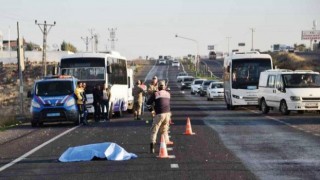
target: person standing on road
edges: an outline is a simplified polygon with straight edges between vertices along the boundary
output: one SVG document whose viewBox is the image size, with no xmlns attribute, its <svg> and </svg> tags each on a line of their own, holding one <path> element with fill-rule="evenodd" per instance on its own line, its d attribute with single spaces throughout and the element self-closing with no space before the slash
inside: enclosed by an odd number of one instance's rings
<svg viewBox="0 0 320 180">
<path fill-rule="evenodd" d="M 109 120 L 109 103 L 111 95 L 111 93 L 108 87 L 108 85 L 105 85 L 105 86 L 102 92 L 102 104 L 101 102 L 102 115 L 106 121 Z"/>
<path fill-rule="evenodd" d="M 147 90 L 148 94 L 148 98 L 149 97 L 155 92 L 158 91 L 158 80 L 157 76 L 153 76 L 152 81 L 148 86 Z"/>
<path fill-rule="evenodd" d="M 132 93 L 132 94 L 134 98 L 134 119 L 137 120 L 141 120 L 141 113 L 142 105 L 143 101 L 144 91 L 141 87 L 141 82 L 139 79 L 136 83 L 136 86 L 133 88 Z"/>
<path fill-rule="evenodd" d="M 161 135 L 164 135 L 166 143 L 167 144 L 173 144 L 173 142 L 169 141 L 168 133 L 170 117 L 171 116 L 170 107 L 170 102 L 171 96 L 170 94 L 167 90 L 166 92 L 165 81 L 160 81 L 159 84 L 158 91 L 154 92 L 148 100 L 147 103 L 148 110 L 151 111 L 154 104 L 155 116 L 151 129 L 151 134 L 150 141 L 151 139 L 150 148 L 150 153 L 154 153 L 155 151 L 155 145 L 158 131 L 160 130 Z"/>
<path fill-rule="evenodd" d="M 94 114 L 94 120 L 97 122 L 99 122 L 101 117 L 101 102 L 103 94 L 102 90 L 100 85 L 96 85 L 93 91 L 93 98 Z"/>
<path fill-rule="evenodd" d="M 148 97 L 146 98 L 150 98 L 154 93 L 155 92 L 159 91 L 158 90 L 158 80 L 157 76 L 153 76 L 152 81 L 148 86 L 147 92 L 148 94 L 147 93 Z M 151 111 L 152 116 L 152 120 L 154 118 L 155 114 L 155 112 L 153 111 Z"/>
<path fill-rule="evenodd" d="M 84 108 L 85 104 L 84 102 L 85 100 L 83 86 L 82 82 L 78 81 L 80 82 L 77 82 L 77 87 L 75 91 L 75 94 L 77 99 L 77 103 L 78 109 L 80 116 L 80 123 L 84 123 L 82 124 L 86 125 L 89 123 L 86 121 L 85 112 L 85 106 Z"/>
</svg>

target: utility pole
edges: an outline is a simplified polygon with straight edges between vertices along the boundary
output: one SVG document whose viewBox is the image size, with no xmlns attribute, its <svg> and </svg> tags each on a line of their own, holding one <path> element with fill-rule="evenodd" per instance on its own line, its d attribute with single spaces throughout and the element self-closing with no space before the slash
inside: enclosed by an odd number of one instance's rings
<svg viewBox="0 0 320 180">
<path fill-rule="evenodd" d="M 115 50 L 115 41 L 117 41 L 116 36 L 116 32 L 117 28 L 108 28 L 108 29 L 110 33 L 110 39 L 107 40 L 111 41 L 111 50 Z"/>
<path fill-rule="evenodd" d="M 93 37 L 90 38 L 90 40 L 88 36 L 85 37 L 81 37 L 81 39 L 85 42 L 86 46 L 86 52 L 88 52 L 88 50 L 89 42 L 92 41 Z"/>
<path fill-rule="evenodd" d="M 89 29 L 89 30 L 91 37 L 91 41 L 94 37 L 94 29 L 93 28 Z M 92 52 L 94 52 L 94 43 L 91 43 Z"/>
<path fill-rule="evenodd" d="M 17 33 L 18 37 L 17 42 L 18 47 L 17 52 L 18 65 L 19 73 L 19 78 L 20 84 L 19 88 L 20 98 L 20 116 L 22 117 L 24 116 L 24 112 L 23 95 L 23 76 L 22 71 L 24 71 L 24 61 L 23 44 L 23 40 L 24 39 L 20 38 L 19 27 L 19 22 L 17 22 Z"/>
<path fill-rule="evenodd" d="M 231 37 L 226 37 L 228 41 L 228 54 L 230 53 L 230 49 L 229 48 L 230 47 L 229 44 L 230 46 L 230 41 Z"/>
<path fill-rule="evenodd" d="M 252 46 L 251 51 L 253 51 L 254 50 L 253 45 L 253 34 L 255 31 L 255 29 L 254 28 L 250 28 L 250 29 L 252 32 Z"/>
<path fill-rule="evenodd" d="M 35 24 L 38 25 L 43 34 L 43 52 L 42 63 L 43 69 L 42 67 L 43 72 L 43 76 L 46 76 L 47 74 L 46 56 L 47 39 L 47 36 L 52 27 L 56 25 L 56 23 L 54 20 L 54 24 L 47 24 L 47 23 L 45 20 L 44 23 L 37 23 L 37 20 L 35 20 Z M 43 26 L 43 30 L 42 28 L 41 26 Z M 49 25 L 49 29 L 48 27 Z"/>
<path fill-rule="evenodd" d="M 94 51 L 97 52 L 98 52 L 98 42 L 99 44 L 98 38 L 98 34 L 94 34 Z"/>
</svg>

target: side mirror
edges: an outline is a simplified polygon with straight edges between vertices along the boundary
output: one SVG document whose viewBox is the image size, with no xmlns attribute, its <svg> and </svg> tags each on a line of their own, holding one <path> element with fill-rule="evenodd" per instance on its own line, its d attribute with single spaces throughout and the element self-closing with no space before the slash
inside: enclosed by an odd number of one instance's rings
<svg viewBox="0 0 320 180">
<path fill-rule="evenodd" d="M 111 65 L 108 65 L 107 68 L 107 72 L 108 74 L 112 74 L 112 69 Z"/>
</svg>

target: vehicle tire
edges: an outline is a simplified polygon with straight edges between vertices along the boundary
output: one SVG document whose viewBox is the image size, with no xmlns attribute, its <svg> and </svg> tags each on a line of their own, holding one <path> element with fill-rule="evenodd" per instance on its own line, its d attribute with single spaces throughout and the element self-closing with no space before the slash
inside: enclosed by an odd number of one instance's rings
<svg viewBox="0 0 320 180">
<path fill-rule="evenodd" d="M 264 99 L 262 99 L 261 104 L 261 110 L 263 114 L 267 114 L 268 113 L 270 109 L 267 105 Z"/>
<path fill-rule="evenodd" d="M 80 112 L 79 114 L 78 112 L 77 119 L 75 119 L 74 123 L 76 126 L 80 124 L 81 120 Z"/>
<path fill-rule="evenodd" d="M 31 126 L 33 127 L 37 127 L 38 125 L 39 124 L 35 121 L 31 121 Z"/>
<path fill-rule="evenodd" d="M 190 94 L 191 92 L 191 95 L 195 95 L 195 93 L 191 90 Z"/>
<path fill-rule="evenodd" d="M 280 111 L 282 115 L 289 115 L 290 113 L 290 111 L 289 111 L 286 103 L 283 99 L 280 103 Z"/>
<path fill-rule="evenodd" d="M 118 117 L 122 117 L 123 115 L 122 108 L 123 110 L 123 104 L 121 104 L 118 110 L 118 112 L 115 112 L 115 116 Z"/>
<path fill-rule="evenodd" d="M 304 114 L 305 111 L 304 110 L 300 110 L 296 112 L 299 114 Z"/>
<path fill-rule="evenodd" d="M 200 96 L 203 97 L 204 97 L 204 95 L 201 91 L 200 93 Z"/>
<path fill-rule="evenodd" d="M 113 103 L 111 103 L 109 107 L 108 116 L 110 120 L 113 116 L 113 112 L 114 114 L 113 109 Z"/>
</svg>

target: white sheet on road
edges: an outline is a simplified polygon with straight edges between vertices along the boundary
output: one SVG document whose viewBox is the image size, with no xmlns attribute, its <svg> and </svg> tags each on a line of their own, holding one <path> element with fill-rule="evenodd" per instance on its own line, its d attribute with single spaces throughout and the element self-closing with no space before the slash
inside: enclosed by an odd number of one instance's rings
<svg viewBox="0 0 320 180">
<path fill-rule="evenodd" d="M 94 159 L 94 158 L 98 158 L 116 161 L 127 160 L 135 158 L 137 158 L 137 154 L 129 153 L 124 149 L 120 146 L 115 143 L 105 142 L 106 143 L 101 143 L 85 145 L 81 146 L 71 147 L 69 148 L 60 156 L 59 161 L 62 162 L 67 162 L 86 161 L 90 161 Z"/>
</svg>

